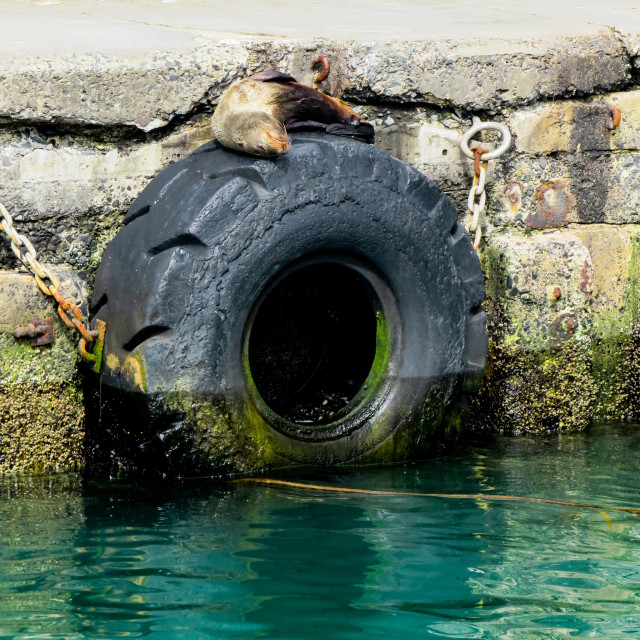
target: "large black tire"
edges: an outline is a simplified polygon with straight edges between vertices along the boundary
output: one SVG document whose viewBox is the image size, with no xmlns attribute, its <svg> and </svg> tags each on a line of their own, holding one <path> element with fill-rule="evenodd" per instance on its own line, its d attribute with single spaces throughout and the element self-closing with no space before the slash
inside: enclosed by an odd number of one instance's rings
<svg viewBox="0 0 640 640">
<path fill-rule="evenodd" d="M 91 308 L 93 316 L 107 321 L 102 378 L 103 390 L 112 390 L 109 405 L 121 425 L 131 416 L 131 399 L 144 401 L 147 422 L 109 431 L 115 440 L 127 431 L 137 442 L 171 457 L 178 470 L 186 470 L 196 459 L 213 469 L 240 470 L 285 463 L 343 463 L 397 460 L 434 450 L 453 425 L 442 423 L 446 407 L 459 395 L 465 381 L 483 372 L 487 346 L 483 277 L 477 257 L 449 199 L 421 173 L 370 145 L 322 134 L 296 134 L 290 152 L 274 159 L 257 159 L 231 152 L 212 142 L 160 173 L 139 196 L 125 217 L 125 226 L 107 248 L 97 274 Z M 346 369 L 342 405 L 322 418 L 321 388 L 301 404 L 308 415 L 298 418 L 280 407 L 298 385 L 307 386 L 320 369 L 339 378 Z M 295 326 L 323 315 L 328 317 L 310 330 Z M 344 334 L 338 347 L 331 346 L 335 333 Z M 308 304 L 314 309 L 306 315 L 298 309 Z M 344 391 L 347 385 L 356 385 L 352 394 Z"/>
</svg>

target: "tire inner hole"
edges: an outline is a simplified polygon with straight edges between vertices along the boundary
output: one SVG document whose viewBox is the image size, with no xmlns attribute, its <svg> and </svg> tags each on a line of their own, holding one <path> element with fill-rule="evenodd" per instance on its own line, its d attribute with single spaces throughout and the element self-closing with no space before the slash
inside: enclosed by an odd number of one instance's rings
<svg viewBox="0 0 640 640">
<path fill-rule="evenodd" d="M 250 330 L 248 349 L 249 366 L 254 383 L 261 397 L 270 409 L 283 418 L 302 425 L 319 426 L 333 422 L 349 411 L 348 407 L 365 384 L 376 355 L 377 310 L 381 307 L 370 284 L 354 268 L 332 263 L 322 263 L 301 268 L 287 276 L 266 295 L 256 314 Z"/>
</svg>

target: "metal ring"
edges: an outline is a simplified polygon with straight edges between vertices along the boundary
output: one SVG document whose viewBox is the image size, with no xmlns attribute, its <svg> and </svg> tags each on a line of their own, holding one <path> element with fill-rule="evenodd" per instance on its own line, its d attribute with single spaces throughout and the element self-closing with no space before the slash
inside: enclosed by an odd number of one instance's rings
<svg viewBox="0 0 640 640">
<path fill-rule="evenodd" d="M 469 147 L 469 143 L 473 136 L 480 131 L 493 129 L 499 131 L 502 136 L 502 144 L 494 150 L 481 155 L 481 161 L 486 161 L 498 158 L 507 151 L 511 143 L 511 135 L 507 126 L 503 124 L 495 122 L 476 122 L 462 137 L 460 143 L 460 147 L 464 155 L 473 160 L 473 153 Z"/>
<path fill-rule="evenodd" d="M 96 362 L 97 356 L 87 351 L 86 346 L 87 341 L 83 336 L 79 341 L 78 346 L 77 344 L 77 349 L 81 357 L 86 360 L 92 362 Z"/>
</svg>

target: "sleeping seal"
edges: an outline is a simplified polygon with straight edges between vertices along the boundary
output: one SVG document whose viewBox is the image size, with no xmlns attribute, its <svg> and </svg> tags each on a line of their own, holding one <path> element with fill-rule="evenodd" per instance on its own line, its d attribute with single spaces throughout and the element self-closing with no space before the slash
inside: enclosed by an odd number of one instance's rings
<svg viewBox="0 0 640 640">
<path fill-rule="evenodd" d="M 217 139 L 223 146 L 257 156 L 272 156 L 286 152 L 290 145 L 286 131 L 299 130 L 322 130 L 332 134 L 352 137 L 372 144 L 374 139 L 374 128 L 343 102 L 299 83 L 290 75 L 271 70 L 259 73 L 235 83 L 223 94 L 212 119 L 212 128 Z"/>
</svg>

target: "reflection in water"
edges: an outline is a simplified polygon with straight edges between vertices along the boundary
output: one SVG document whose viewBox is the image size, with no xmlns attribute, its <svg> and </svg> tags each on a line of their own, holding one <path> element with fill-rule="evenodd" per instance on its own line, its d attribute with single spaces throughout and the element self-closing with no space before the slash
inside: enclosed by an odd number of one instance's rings
<svg viewBox="0 0 640 640">
<path fill-rule="evenodd" d="M 85 519 L 80 478 L 74 475 L 56 478 L 4 477 L 0 484 L 0 638 L 54 637 L 68 637 L 64 634 L 76 629 L 69 606 L 70 593 L 58 584 L 59 573 L 75 565 L 74 538 L 77 531 L 83 528 Z"/>
<path fill-rule="evenodd" d="M 249 586 L 258 606 L 246 615 L 246 620 L 257 624 L 267 632 L 266 636 L 283 639 L 356 637 L 367 625 L 370 613 L 355 606 L 362 597 L 367 574 L 375 569 L 377 562 L 376 554 L 366 537 L 366 533 L 373 525 L 364 515 L 364 510 L 350 503 L 327 503 L 315 500 L 306 503 L 307 496 L 297 496 L 293 505 L 280 506 L 261 515 L 265 518 L 250 525 L 249 537 L 256 545 L 255 549 L 241 555 L 250 559 L 250 566 L 257 578 Z"/>
<path fill-rule="evenodd" d="M 243 621 L 243 614 L 253 606 L 251 597 L 244 583 L 253 577 L 245 561 L 235 554 L 246 547 L 246 520 L 237 517 L 233 492 L 215 487 L 210 492 L 188 491 L 183 496 L 173 491 L 159 495 L 128 490 L 113 500 L 110 493 L 86 501 L 87 522 L 76 542 L 91 553 L 79 567 L 66 585 L 73 593 L 72 603 L 89 637 L 215 638 L 251 636 L 256 629 Z M 243 505 L 248 516 L 252 512 Z"/>
<path fill-rule="evenodd" d="M 0 479 L 0 638 L 24 639 L 145 638 L 161 639 L 256 638 L 319 640 L 369 638 L 462 638 L 505 639 L 638 637 L 640 633 L 640 519 L 634 515 L 609 512 L 610 523 L 600 512 L 548 505 L 333 494 L 199 482 L 154 486 L 129 486 L 120 482 L 93 482 L 68 475 L 51 479 Z M 638 507 L 640 431 L 622 430 L 550 439 L 502 439 L 442 460 L 402 468 L 370 470 L 307 480 L 378 489 L 438 492 L 491 492 Z"/>
</svg>

